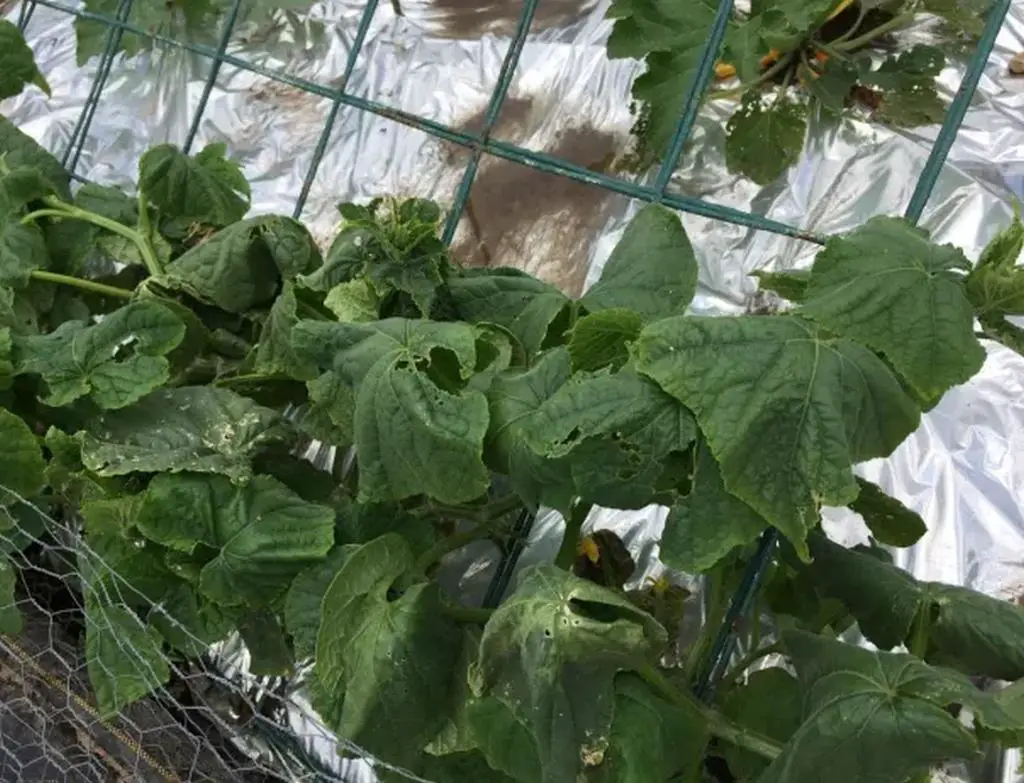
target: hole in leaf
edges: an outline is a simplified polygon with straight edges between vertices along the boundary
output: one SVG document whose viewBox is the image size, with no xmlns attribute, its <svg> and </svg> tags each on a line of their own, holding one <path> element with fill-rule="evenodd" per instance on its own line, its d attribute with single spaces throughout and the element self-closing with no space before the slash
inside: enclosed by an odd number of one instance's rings
<svg viewBox="0 0 1024 783">
<path fill-rule="evenodd" d="M 628 619 L 626 613 L 622 608 L 602 602 L 573 598 L 568 602 L 575 615 L 579 617 L 602 623 L 610 624 L 619 620 Z"/>
<path fill-rule="evenodd" d="M 126 361 L 135 355 L 139 341 L 135 334 L 131 334 L 117 343 L 112 353 L 113 360 L 117 362 L 122 362 Z"/>
<path fill-rule="evenodd" d="M 457 393 L 465 387 L 466 382 L 461 376 L 461 368 L 458 357 L 449 349 L 438 347 L 431 349 L 428 356 L 417 359 L 415 365 L 416 370 L 426 374 L 431 381 L 439 388 L 450 393 Z"/>
</svg>

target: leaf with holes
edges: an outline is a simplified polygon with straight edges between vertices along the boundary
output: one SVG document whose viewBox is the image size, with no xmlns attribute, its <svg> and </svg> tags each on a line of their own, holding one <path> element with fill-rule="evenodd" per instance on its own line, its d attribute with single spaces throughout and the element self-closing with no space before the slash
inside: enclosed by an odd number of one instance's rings
<svg viewBox="0 0 1024 783">
<path fill-rule="evenodd" d="M 726 161 L 730 172 L 745 175 L 759 185 L 768 185 L 775 181 L 789 168 L 797 162 L 802 151 L 807 128 L 806 107 L 782 97 L 765 107 L 759 92 L 750 94 L 728 121 L 725 147 Z"/>
</svg>

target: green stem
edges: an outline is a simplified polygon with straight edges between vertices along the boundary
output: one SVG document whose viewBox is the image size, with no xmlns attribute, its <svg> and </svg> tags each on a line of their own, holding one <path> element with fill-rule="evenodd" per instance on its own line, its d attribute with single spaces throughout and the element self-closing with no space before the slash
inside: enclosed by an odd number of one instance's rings
<svg viewBox="0 0 1024 783">
<path fill-rule="evenodd" d="M 238 384 L 284 380 L 288 380 L 283 376 L 254 373 L 252 374 L 246 374 L 224 377 L 216 379 L 213 383 L 214 386 L 227 386 Z"/>
<path fill-rule="evenodd" d="M 770 80 L 790 65 L 795 54 L 791 53 L 781 58 L 758 77 L 733 89 L 716 91 L 711 92 L 707 94 L 706 100 L 715 100 L 735 97 L 741 95 L 749 90 L 759 86 Z"/>
<path fill-rule="evenodd" d="M 719 688 L 723 690 L 737 680 L 755 663 L 763 658 L 780 651 L 782 646 L 778 643 L 773 643 L 761 648 L 753 650 L 741 658 L 737 663 L 722 679 L 720 683 Z"/>
<path fill-rule="evenodd" d="M 555 560 L 555 565 L 565 570 L 572 570 L 577 554 L 578 542 L 582 526 L 590 512 L 593 505 L 577 502 L 571 511 L 569 516 L 565 521 L 565 531 L 562 543 Z"/>
<path fill-rule="evenodd" d="M 671 702 L 686 710 L 698 712 L 706 724 L 711 735 L 770 760 L 774 759 L 782 753 L 782 747 L 771 739 L 736 724 L 715 710 L 704 705 L 688 694 L 675 687 L 663 674 L 650 664 L 646 664 L 637 669 L 637 673 Z"/>
<path fill-rule="evenodd" d="M 482 522 L 470 529 L 450 535 L 437 542 L 423 553 L 417 560 L 414 566 L 414 572 L 425 574 L 430 567 L 451 552 L 455 551 L 475 541 L 492 536 L 501 526 L 502 518 L 498 518 Z"/>
<path fill-rule="evenodd" d="M 35 270 L 30 273 L 31 278 L 35 280 L 69 286 L 106 296 L 127 299 L 133 298 L 133 291 L 103 284 L 88 280 L 41 270 Z"/>
<path fill-rule="evenodd" d="M 724 619 L 726 611 L 726 598 L 724 592 L 724 575 L 721 568 L 716 568 L 708 575 L 707 615 L 696 640 L 693 643 L 687 655 L 683 668 L 686 681 L 692 682 L 705 656 L 713 636 L 717 631 Z"/>
<path fill-rule="evenodd" d="M 868 9 L 866 5 L 860 4 L 858 16 L 854 24 L 849 27 L 846 32 L 834 39 L 831 43 L 841 43 L 850 39 L 859 30 L 867 15 Z M 823 48 L 820 42 L 816 41 L 814 45 L 820 48 Z"/>
<path fill-rule="evenodd" d="M 848 52 L 859 48 L 869 43 L 879 37 L 912 21 L 917 13 L 916 3 L 915 6 L 902 13 L 895 16 L 886 22 L 859 36 L 842 41 L 832 43 L 832 47 L 838 52 Z"/>
<path fill-rule="evenodd" d="M 930 615 L 928 611 L 929 605 L 926 604 L 923 608 L 919 609 L 915 620 L 913 634 L 909 648 L 909 652 L 916 657 L 923 660 L 927 653 L 929 639 L 930 625 Z"/>
<path fill-rule="evenodd" d="M 499 518 L 513 510 L 520 508 L 523 504 L 519 496 L 513 493 L 490 504 L 477 507 L 441 504 L 432 501 L 424 510 L 443 516 L 485 523 Z"/>
<path fill-rule="evenodd" d="M 143 256 L 151 276 L 156 276 L 163 273 L 163 268 L 152 245 L 151 240 L 153 230 L 149 214 L 149 204 L 141 188 L 138 194 L 138 205 L 139 215 L 138 224 L 139 232 L 144 244 L 150 251 L 148 259 L 145 253 Z"/>
<path fill-rule="evenodd" d="M 442 601 L 442 611 L 457 622 L 471 624 L 478 624 L 482 625 L 487 623 L 493 613 L 493 609 L 470 607 L 464 605 L 456 604 L 446 601 Z"/>
</svg>

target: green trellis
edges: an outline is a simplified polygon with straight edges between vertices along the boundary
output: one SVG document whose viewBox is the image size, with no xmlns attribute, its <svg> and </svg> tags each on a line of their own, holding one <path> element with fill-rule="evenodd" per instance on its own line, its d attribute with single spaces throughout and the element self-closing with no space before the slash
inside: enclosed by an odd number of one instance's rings
<svg viewBox="0 0 1024 783">
<path fill-rule="evenodd" d="M 368 0 L 355 34 L 339 86 L 331 88 L 256 65 L 226 52 L 244 0 L 235 0 L 225 16 L 217 47 L 181 41 L 150 33 L 127 22 L 134 2 L 153 2 L 157 0 L 121 0 L 114 16 L 97 14 L 54 0 L 24 0 L 18 24 L 24 29 L 38 5 L 47 7 L 107 26 L 105 44 L 88 98 L 60 159 L 75 179 L 74 172 L 122 38 L 126 32 L 206 57 L 210 62 L 208 76 L 184 145 L 187 152 L 193 145 L 221 67 L 226 63 L 332 101 L 292 213 L 297 218 L 302 212 L 337 119 L 343 108 L 375 114 L 472 150 L 444 228 L 443 240 L 450 244 L 467 201 L 482 155 L 487 154 L 647 202 L 659 203 L 684 212 L 823 245 L 825 237 L 803 229 L 739 210 L 668 192 L 670 178 L 697 117 L 733 8 L 733 0 L 721 1 L 666 156 L 651 184 L 641 184 L 585 169 L 571 162 L 490 138 L 513 79 L 527 34 L 540 0 L 526 0 L 506 54 L 479 133 L 467 133 L 352 94 L 346 91 L 380 0 Z M 972 99 L 1012 0 L 995 0 L 985 28 L 913 192 L 905 217 L 915 223 L 920 219 Z M 733 628 L 747 613 L 779 536 L 773 529 L 764 534 L 731 603 L 704 670 L 700 674 L 695 688 L 700 697 L 709 698 L 736 645 Z M 487 592 L 484 605 L 495 606 L 504 593 L 534 520 L 526 511 L 521 515 Z"/>
</svg>

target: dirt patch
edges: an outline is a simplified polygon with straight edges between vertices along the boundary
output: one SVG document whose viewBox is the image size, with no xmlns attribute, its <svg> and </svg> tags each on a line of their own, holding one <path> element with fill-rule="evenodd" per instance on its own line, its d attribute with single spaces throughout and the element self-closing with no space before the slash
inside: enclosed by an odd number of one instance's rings
<svg viewBox="0 0 1024 783">
<path fill-rule="evenodd" d="M 434 12 L 443 26 L 443 34 L 455 38 L 478 38 L 486 34 L 511 35 L 515 29 L 523 9 L 523 0 L 434 0 L 432 4 Z M 537 7 L 530 29 L 533 33 L 570 24 L 579 20 L 598 3 L 593 0 L 541 0 Z"/>
<path fill-rule="evenodd" d="M 468 266 L 510 266 L 520 268 L 561 288 L 567 295 L 579 296 L 585 282 L 592 243 L 609 214 L 615 196 L 609 191 L 522 165 L 485 155 L 473 184 L 453 250 L 456 258 Z M 602 174 L 609 170 L 616 153 L 616 136 L 583 125 L 564 129 L 541 150 L 549 155 Z M 520 145 L 531 135 L 533 103 L 528 99 L 508 99 L 492 135 Z M 479 132 L 483 125 L 482 112 L 461 123 L 460 130 L 471 133 Z M 453 166 L 464 167 L 470 156 L 467 150 L 453 147 L 449 152 Z"/>
</svg>

